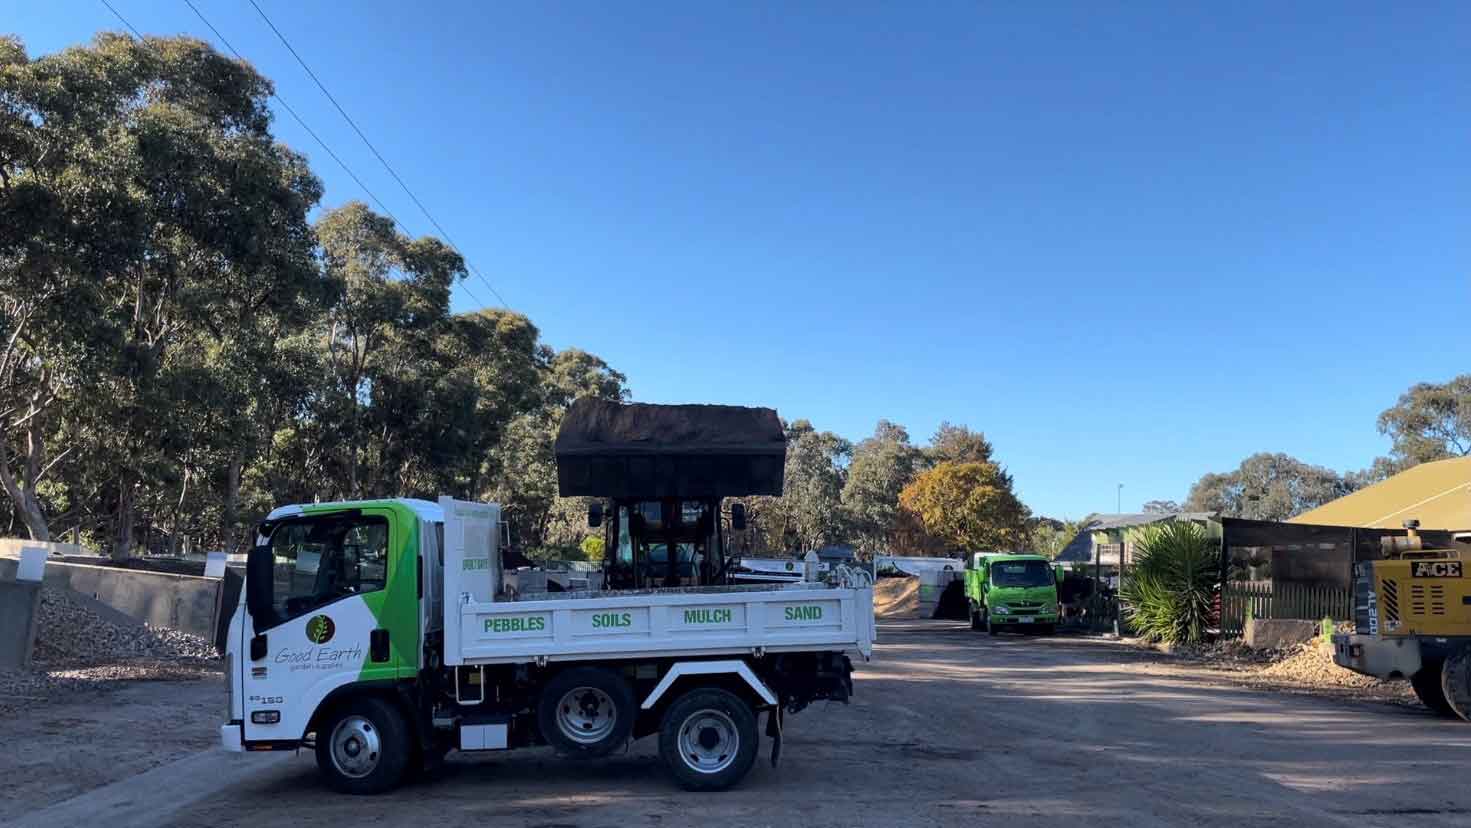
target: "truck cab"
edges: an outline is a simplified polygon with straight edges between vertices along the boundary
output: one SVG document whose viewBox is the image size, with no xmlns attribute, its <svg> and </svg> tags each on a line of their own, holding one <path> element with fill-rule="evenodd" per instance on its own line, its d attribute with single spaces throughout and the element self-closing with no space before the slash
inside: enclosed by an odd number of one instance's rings
<svg viewBox="0 0 1471 828">
<path fill-rule="evenodd" d="M 994 553 L 974 553 L 966 560 L 965 587 L 972 630 L 985 630 L 994 636 L 1006 630 L 1047 634 L 1055 632 L 1059 617 L 1057 585 L 1063 576 L 1062 570 L 1042 556 L 1032 554 Z"/>
</svg>

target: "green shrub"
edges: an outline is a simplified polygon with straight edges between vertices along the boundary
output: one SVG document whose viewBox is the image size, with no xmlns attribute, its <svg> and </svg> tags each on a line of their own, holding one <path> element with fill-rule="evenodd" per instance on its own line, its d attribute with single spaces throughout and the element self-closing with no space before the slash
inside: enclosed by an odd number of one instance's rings
<svg viewBox="0 0 1471 828">
<path fill-rule="evenodd" d="M 1137 633 L 1148 640 L 1192 644 L 1202 641 L 1210 622 L 1215 585 L 1219 578 L 1220 559 L 1217 542 L 1209 538 L 1201 526 L 1190 522 L 1170 522 L 1145 528 L 1136 540 L 1133 564 L 1127 570 L 1120 594 L 1128 620 Z"/>
</svg>

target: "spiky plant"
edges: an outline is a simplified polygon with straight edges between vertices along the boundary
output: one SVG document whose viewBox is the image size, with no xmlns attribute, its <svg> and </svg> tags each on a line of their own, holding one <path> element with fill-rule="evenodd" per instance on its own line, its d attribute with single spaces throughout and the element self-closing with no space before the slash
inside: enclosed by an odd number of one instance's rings
<svg viewBox="0 0 1471 828">
<path fill-rule="evenodd" d="M 1180 521 L 1145 527 L 1136 542 L 1133 563 L 1127 570 L 1120 594 L 1126 616 L 1137 633 L 1148 640 L 1192 644 L 1202 641 L 1211 618 L 1214 589 L 1220 574 L 1219 547 L 1198 524 Z"/>
</svg>

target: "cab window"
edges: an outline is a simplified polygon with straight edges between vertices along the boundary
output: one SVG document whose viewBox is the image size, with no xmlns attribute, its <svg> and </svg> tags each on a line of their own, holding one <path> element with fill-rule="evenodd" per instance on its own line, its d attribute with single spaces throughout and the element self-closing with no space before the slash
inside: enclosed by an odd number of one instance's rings
<svg viewBox="0 0 1471 828">
<path fill-rule="evenodd" d="M 386 585 L 389 527 L 387 520 L 381 517 L 353 515 L 302 519 L 284 522 L 276 526 L 270 537 L 270 547 L 274 561 L 273 574 L 272 605 L 278 624 L 341 598 L 381 590 Z"/>
</svg>

